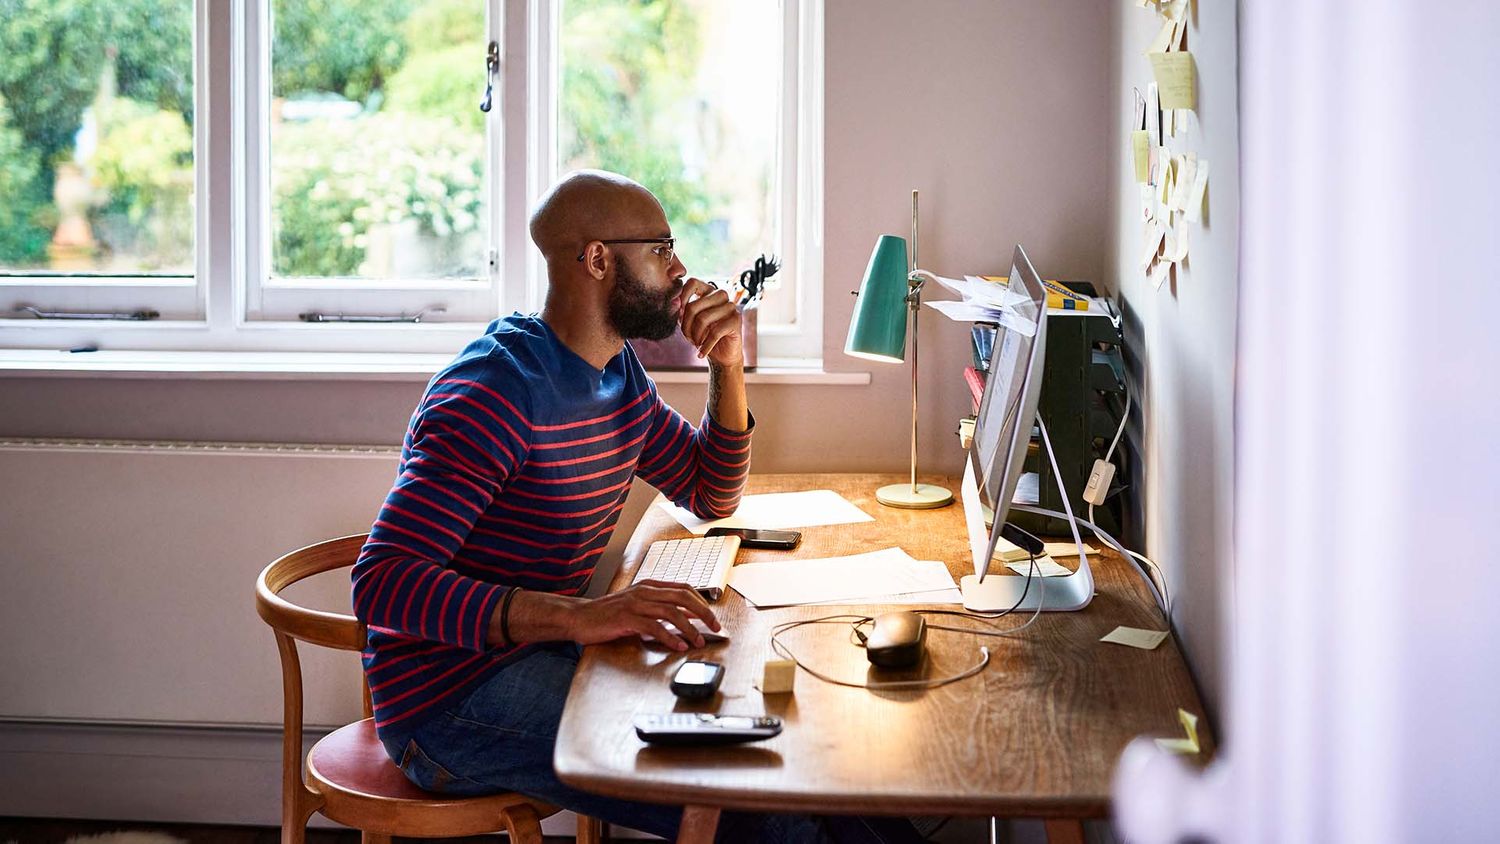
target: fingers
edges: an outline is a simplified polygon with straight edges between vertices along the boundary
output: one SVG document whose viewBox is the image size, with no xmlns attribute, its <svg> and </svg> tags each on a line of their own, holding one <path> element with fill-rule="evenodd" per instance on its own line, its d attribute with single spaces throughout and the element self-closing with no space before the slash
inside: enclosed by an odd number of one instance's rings
<svg viewBox="0 0 1500 844">
<path fill-rule="evenodd" d="M 683 334 L 695 346 L 701 358 L 722 338 L 737 331 L 739 324 L 739 311 L 724 289 L 712 287 L 697 279 L 689 279 L 681 293 L 683 304 L 681 322 Z"/>
<path fill-rule="evenodd" d="M 702 620 L 714 631 L 718 632 L 721 628 L 708 602 L 695 590 L 683 584 L 652 580 L 644 580 L 630 588 L 637 589 L 648 587 L 654 591 L 644 596 L 652 600 L 684 608 L 694 616 Z"/>
<path fill-rule="evenodd" d="M 734 334 L 739 330 L 740 320 L 737 312 L 729 318 L 712 324 L 707 327 L 704 338 L 697 344 L 698 354 L 700 358 L 707 356 L 723 338 Z"/>
<path fill-rule="evenodd" d="M 674 604 L 665 603 L 648 605 L 651 610 L 648 614 L 656 621 L 670 621 L 680 634 L 677 638 L 691 642 L 693 647 L 703 647 L 706 643 L 702 635 L 691 622 L 687 613 Z"/>
<path fill-rule="evenodd" d="M 651 638 L 665 646 L 677 651 L 683 651 L 688 649 L 689 645 L 683 638 L 669 631 L 667 627 L 659 620 L 643 617 L 636 620 L 632 628 L 639 636 Z"/>
</svg>

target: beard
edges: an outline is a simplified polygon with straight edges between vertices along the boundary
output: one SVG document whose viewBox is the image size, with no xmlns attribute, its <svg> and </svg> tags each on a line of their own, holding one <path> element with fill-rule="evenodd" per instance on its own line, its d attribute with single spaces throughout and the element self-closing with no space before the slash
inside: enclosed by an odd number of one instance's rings
<svg viewBox="0 0 1500 844">
<path fill-rule="evenodd" d="M 679 288 L 675 287 L 660 293 L 652 292 L 633 271 L 626 261 L 618 261 L 616 282 L 609 298 L 607 315 L 612 326 L 622 339 L 664 340 L 677 330 L 678 322 L 672 308 Z"/>
</svg>

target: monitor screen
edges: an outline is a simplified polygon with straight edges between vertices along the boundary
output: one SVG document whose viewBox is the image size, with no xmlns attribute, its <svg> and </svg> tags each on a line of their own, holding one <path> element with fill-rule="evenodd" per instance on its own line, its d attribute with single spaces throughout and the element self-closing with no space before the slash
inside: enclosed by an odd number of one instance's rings
<svg viewBox="0 0 1500 844">
<path fill-rule="evenodd" d="M 992 526 L 989 532 L 977 527 L 979 514 L 968 513 L 977 574 L 985 573 L 1016 490 L 1030 443 L 1040 391 L 1045 351 L 1045 288 L 1021 246 L 1017 245 L 1007 283 L 1010 290 L 1025 296 L 997 326 L 985 387 L 978 412 L 965 476 L 972 475 L 978 495 L 978 502 Z"/>
</svg>

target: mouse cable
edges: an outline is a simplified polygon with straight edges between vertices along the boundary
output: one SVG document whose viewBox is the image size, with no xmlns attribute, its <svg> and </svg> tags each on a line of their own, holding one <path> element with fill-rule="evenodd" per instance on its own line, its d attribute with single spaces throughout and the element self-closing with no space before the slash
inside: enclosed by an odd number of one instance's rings
<svg viewBox="0 0 1500 844">
<path fill-rule="evenodd" d="M 987 647 L 980 646 L 981 660 L 967 671 L 945 678 L 922 680 L 855 683 L 839 680 L 811 668 L 795 655 L 780 639 L 782 634 L 798 627 L 812 624 L 851 623 L 852 635 L 858 637 L 861 642 L 855 647 L 863 647 L 866 636 L 859 630 L 860 626 L 875 621 L 870 615 L 838 614 L 811 619 L 784 622 L 773 627 L 770 639 L 771 648 L 779 657 L 789 660 L 815 678 L 840 686 L 871 689 L 934 688 L 974 676 L 988 665 L 990 653 Z M 1028 554 L 1029 566 L 1022 594 L 1011 608 L 991 614 L 922 609 L 913 612 L 924 615 L 950 615 L 970 619 L 996 620 L 1010 614 L 1024 601 L 1033 577 L 1038 576 L 1035 554 Z M 1023 624 L 1007 630 L 979 630 L 969 627 L 929 625 L 934 629 L 984 636 L 1002 637 L 1018 634 L 1037 620 L 1042 610 L 1040 601 L 1037 607 Z"/>
<path fill-rule="evenodd" d="M 781 658 L 789 660 L 815 678 L 838 686 L 876 690 L 889 690 L 927 688 L 935 688 L 971 677 L 979 673 L 990 663 L 990 653 L 988 647 L 980 646 L 980 660 L 972 666 L 959 673 L 939 678 L 898 681 L 883 681 L 856 683 L 837 679 L 811 668 L 795 656 L 792 652 L 779 638 L 784 632 L 809 624 L 843 623 L 853 620 L 859 623 L 874 620 L 866 616 L 847 614 L 841 614 L 810 619 L 785 622 L 773 627 L 770 642 L 772 650 Z"/>
</svg>

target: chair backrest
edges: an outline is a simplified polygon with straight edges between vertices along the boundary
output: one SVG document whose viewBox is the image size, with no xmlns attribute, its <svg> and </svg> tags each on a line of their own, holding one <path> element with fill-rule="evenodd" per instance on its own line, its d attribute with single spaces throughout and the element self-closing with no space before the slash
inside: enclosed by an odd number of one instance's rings
<svg viewBox="0 0 1500 844">
<path fill-rule="evenodd" d="M 320 542 L 289 553 L 269 564 L 259 575 L 256 586 L 256 604 L 258 615 L 273 629 L 281 660 L 283 687 L 283 793 L 301 793 L 303 801 L 318 799 L 302 781 L 303 688 L 299 657 L 294 639 L 342 650 L 363 650 L 368 627 L 352 615 L 315 610 L 294 604 L 279 595 L 288 586 L 313 575 L 353 566 L 368 535 L 358 534 Z M 368 684 L 362 677 L 362 698 L 364 717 L 371 717 L 372 709 Z"/>
<path fill-rule="evenodd" d="M 361 650 L 366 646 L 367 627 L 352 615 L 313 610 L 292 603 L 279 595 L 287 586 L 316 574 L 353 566 L 368 534 L 358 534 L 320 542 L 291 552 L 271 563 L 261 573 L 257 582 L 257 610 L 261 618 L 278 632 L 309 643 L 345 650 Z"/>
</svg>

